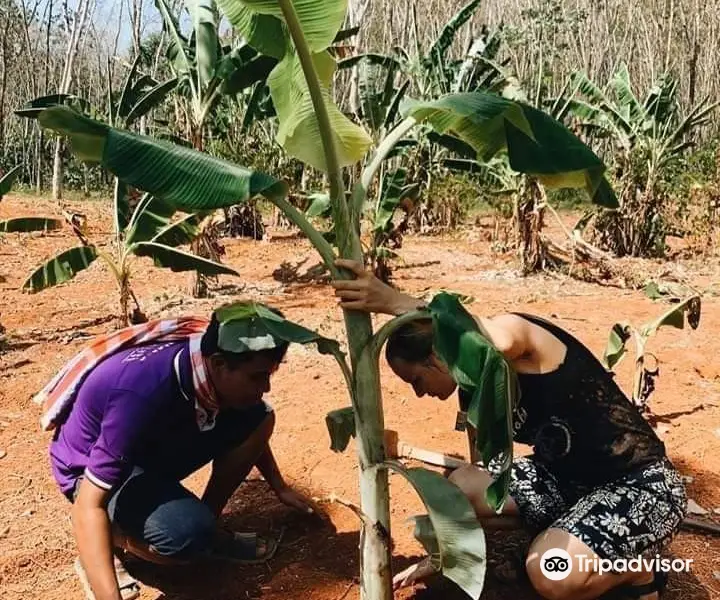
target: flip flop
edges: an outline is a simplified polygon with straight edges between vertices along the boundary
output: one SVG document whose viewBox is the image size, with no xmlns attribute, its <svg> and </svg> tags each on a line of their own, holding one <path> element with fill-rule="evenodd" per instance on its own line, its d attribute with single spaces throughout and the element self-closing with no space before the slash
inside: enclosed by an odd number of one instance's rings
<svg viewBox="0 0 720 600">
<path fill-rule="evenodd" d="M 657 593 L 659 599 L 667 584 L 668 574 L 657 570 L 654 575 L 654 580 L 650 583 L 639 585 L 629 585 L 621 587 L 619 591 L 621 592 L 623 598 L 634 599 L 638 599 L 650 594 Z"/>
<path fill-rule="evenodd" d="M 225 560 L 244 565 L 251 565 L 262 564 L 273 558 L 276 553 L 279 546 L 279 540 L 269 537 L 261 536 L 256 533 L 229 532 L 232 536 L 230 540 L 216 545 L 211 552 L 210 557 L 214 559 Z M 264 545 L 265 551 L 259 555 L 259 543 Z"/>
<path fill-rule="evenodd" d="M 114 562 L 116 576 L 120 593 L 123 600 L 134 600 L 140 596 L 140 584 L 127 571 L 122 563 L 116 558 Z M 82 586 L 85 594 L 86 600 L 95 600 L 95 596 L 90 585 L 86 572 L 78 556 L 74 563 L 74 568 Z"/>
</svg>

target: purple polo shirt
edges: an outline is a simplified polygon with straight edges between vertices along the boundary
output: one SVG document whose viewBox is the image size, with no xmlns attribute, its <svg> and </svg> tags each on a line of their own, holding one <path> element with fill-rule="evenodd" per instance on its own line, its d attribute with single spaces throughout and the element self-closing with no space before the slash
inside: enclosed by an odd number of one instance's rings
<svg viewBox="0 0 720 600">
<path fill-rule="evenodd" d="M 148 345 L 119 352 L 100 363 L 83 381 L 69 416 L 56 433 L 50 449 L 52 471 L 63 493 L 73 492 L 78 477 L 83 475 L 100 487 L 109 490 L 121 484 L 130 474 L 135 465 L 142 464 L 154 448 L 164 448 L 166 456 L 172 456 L 173 448 L 181 448 L 189 442 L 188 437 L 199 433 L 195 413 L 191 381 L 191 370 L 187 342 L 168 342 Z"/>
</svg>

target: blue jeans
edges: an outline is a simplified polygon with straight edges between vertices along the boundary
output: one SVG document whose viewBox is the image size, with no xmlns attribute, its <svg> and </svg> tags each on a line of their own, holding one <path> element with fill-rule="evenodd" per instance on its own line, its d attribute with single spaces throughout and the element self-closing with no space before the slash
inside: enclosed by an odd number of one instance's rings
<svg viewBox="0 0 720 600">
<path fill-rule="evenodd" d="M 134 467 L 130 476 L 113 491 L 107 506 L 109 518 L 123 533 L 150 546 L 157 553 L 163 556 L 184 560 L 195 558 L 204 554 L 209 550 L 215 533 L 216 521 L 214 514 L 202 501 L 183 486 L 180 481 L 214 459 L 219 458 L 239 446 L 256 430 L 271 411 L 269 406 L 262 404 L 243 411 L 224 411 L 217 416 L 215 429 L 202 434 L 202 443 L 191 448 L 165 449 L 164 456 L 150 456 Z M 76 495 L 80 485 L 78 480 L 72 500 Z"/>
</svg>

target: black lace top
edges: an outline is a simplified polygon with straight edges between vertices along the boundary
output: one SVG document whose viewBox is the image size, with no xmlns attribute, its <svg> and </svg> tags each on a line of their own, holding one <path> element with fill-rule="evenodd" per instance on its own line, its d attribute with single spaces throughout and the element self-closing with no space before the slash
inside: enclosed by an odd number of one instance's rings
<svg viewBox="0 0 720 600">
<path fill-rule="evenodd" d="M 559 477 L 580 483 L 598 485 L 665 457 L 665 447 L 651 427 L 617 385 L 612 376 L 583 344 L 564 330 L 538 317 L 517 313 L 516 314 L 547 330 L 564 343 L 567 349 L 565 360 L 555 371 L 544 374 L 518 374 L 521 396 L 513 416 L 515 441 L 534 446 L 535 457 L 546 463 Z"/>
</svg>

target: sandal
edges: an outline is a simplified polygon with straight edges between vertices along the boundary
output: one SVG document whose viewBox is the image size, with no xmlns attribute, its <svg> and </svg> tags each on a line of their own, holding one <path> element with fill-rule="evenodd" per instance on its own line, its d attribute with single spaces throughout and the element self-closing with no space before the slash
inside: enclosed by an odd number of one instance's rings
<svg viewBox="0 0 720 600">
<path fill-rule="evenodd" d="M 659 599 L 667 584 L 668 574 L 657 570 L 654 574 L 654 579 L 651 583 L 636 585 L 630 585 L 622 586 L 620 589 L 623 598 L 634 599 L 639 599 L 647 595 L 657 593 Z"/>
<path fill-rule="evenodd" d="M 129 574 L 120 560 L 115 557 L 114 564 L 117 582 L 120 593 L 123 600 L 134 600 L 140 596 L 140 586 L 137 580 Z M 86 572 L 78 556 L 74 563 L 74 568 L 82 586 L 85 594 L 86 600 L 95 600 L 95 596 L 90 585 Z"/>
<path fill-rule="evenodd" d="M 279 546 L 278 540 L 270 537 L 261 536 L 256 533 L 228 532 L 229 536 L 225 539 L 216 543 L 210 555 L 211 558 L 230 561 L 240 564 L 249 565 L 263 564 L 273 558 Z"/>
</svg>

